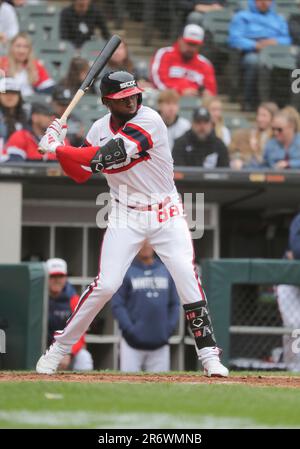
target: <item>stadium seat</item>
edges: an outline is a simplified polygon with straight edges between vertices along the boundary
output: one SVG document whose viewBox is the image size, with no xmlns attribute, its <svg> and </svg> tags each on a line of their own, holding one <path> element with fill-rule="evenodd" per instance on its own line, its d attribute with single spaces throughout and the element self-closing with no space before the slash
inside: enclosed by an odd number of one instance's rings
<svg viewBox="0 0 300 449">
<path fill-rule="evenodd" d="M 251 123 L 245 118 L 242 116 L 238 115 L 234 115 L 224 114 L 224 123 L 226 127 L 227 127 L 231 130 L 233 130 L 241 128 L 249 128 L 251 127 Z"/>
<path fill-rule="evenodd" d="M 152 108 L 157 109 L 157 101 L 159 93 L 160 92 L 156 90 L 151 88 L 145 88 L 143 92 L 143 104 L 144 106 L 148 106 Z"/>
<path fill-rule="evenodd" d="M 180 99 L 180 111 L 185 110 L 193 110 L 201 106 L 202 102 L 200 98 L 198 97 L 186 96 L 182 96 Z"/>
<path fill-rule="evenodd" d="M 227 0 L 226 5 L 226 6 L 234 11 L 238 11 L 247 8 L 247 0 Z"/>
<path fill-rule="evenodd" d="M 40 93 L 35 93 L 35 94 L 28 96 L 25 99 L 26 103 L 30 103 L 30 104 L 34 103 L 38 103 L 49 104 L 51 101 L 51 96 Z"/>
<path fill-rule="evenodd" d="M 89 130 L 93 123 L 108 113 L 107 108 L 103 105 L 99 105 L 99 107 L 97 108 L 92 108 L 89 110 L 84 109 L 84 107 L 80 103 L 74 112 L 80 118 L 83 123 L 85 130 L 86 134 L 88 130 Z"/>
<path fill-rule="evenodd" d="M 260 53 L 260 63 L 264 66 L 270 70 L 275 68 L 279 68 L 288 70 L 292 70 L 296 68 L 297 64 L 296 62 L 298 53 L 299 51 L 298 47 L 292 46 L 285 46 L 277 45 L 275 46 L 270 46 L 263 49 Z"/>
<path fill-rule="evenodd" d="M 74 47 L 69 42 L 65 41 L 49 41 L 45 46 L 45 42 L 41 40 L 39 44 L 35 45 L 35 55 L 39 58 L 49 71 L 54 80 L 58 81 L 66 75 L 71 59 L 74 55 Z"/>
<path fill-rule="evenodd" d="M 105 108 L 101 101 L 100 96 L 93 94 L 85 94 L 82 98 L 80 102 L 80 109 L 83 111 L 93 111 Z M 95 112 L 91 113 L 92 114 Z"/>
<path fill-rule="evenodd" d="M 287 19 L 292 14 L 299 14 L 300 12 L 299 4 L 294 0 L 277 0 L 276 3 L 276 9 L 277 13 L 284 15 Z"/>
<path fill-rule="evenodd" d="M 54 16 L 43 16 L 36 18 L 32 17 L 28 19 L 28 21 L 21 23 L 21 30 L 27 32 L 31 37 L 34 43 L 39 43 L 40 41 L 47 42 L 57 40 L 59 37 L 59 21 L 58 17 Z"/>
<path fill-rule="evenodd" d="M 61 8 L 57 6 L 42 3 L 35 5 L 27 5 L 19 9 L 18 13 L 20 28 L 21 31 L 26 31 L 32 36 L 37 33 L 40 28 L 47 32 L 45 39 L 51 39 L 58 35 L 59 20 Z"/>
<path fill-rule="evenodd" d="M 205 30 L 211 33 L 213 40 L 213 42 L 217 45 L 227 46 L 228 34 L 229 27 L 232 17 L 234 13 L 233 10 L 227 9 L 222 9 L 224 10 L 219 10 L 206 13 L 203 20 L 203 26 Z"/>
<path fill-rule="evenodd" d="M 48 16 L 59 15 L 61 10 L 61 7 L 45 2 L 41 2 L 43 3 L 36 4 L 32 4 L 32 5 L 28 4 L 21 8 L 20 11 L 20 16 L 23 15 L 27 15 L 27 17 L 35 17 Z"/>
<path fill-rule="evenodd" d="M 99 53 L 103 48 L 105 46 L 106 42 L 105 40 L 99 37 L 99 38 L 95 40 L 91 40 L 84 43 L 80 50 L 80 54 L 81 56 L 89 61 L 89 63 L 93 63 L 95 59 Z"/>
<path fill-rule="evenodd" d="M 193 112 L 194 111 L 190 110 L 186 109 L 187 110 L 180 110 L 179 115 L 181 117 L 185 118 L 191 122 L 192 122 Z"/>
</svg>

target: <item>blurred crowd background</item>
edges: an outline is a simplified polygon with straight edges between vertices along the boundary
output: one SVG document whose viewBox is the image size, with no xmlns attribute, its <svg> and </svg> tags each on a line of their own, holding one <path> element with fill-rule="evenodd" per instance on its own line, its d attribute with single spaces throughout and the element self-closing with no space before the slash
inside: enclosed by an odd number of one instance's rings
<svg viewBox="0 0 300 449">
<path fill-rule="evenodd" d="M 300 167 L 299 129 L 300 125 L 297 73 L 300 39 L 300 8 L 298 0 L 167 0 L 163 2 L 138 0 L 78 0 L 66 1 L 26 0 L 0 0 L 0 75 L 0 162 L 41 160 L 42 156 L 37 151 L 37 142 L 53 118 L 61 115 L 81 83 L 99 51 L 112 34 L 117 33 L 124 39 L 105 70 L 127 70 L 134 73 L 144 91 L 143 102 L 159 111 L 168 128 L 170 144 L 176 165 L 189 165 L 210 168 L 229 167 L 236 171 L 246 168 L 296 169 Z M 99 82 L 89 91 L 70 118 L 68 140 L 73 145 L 80 145 L 91 124 L 107 112 L 99 97 Z"/>
</svg>

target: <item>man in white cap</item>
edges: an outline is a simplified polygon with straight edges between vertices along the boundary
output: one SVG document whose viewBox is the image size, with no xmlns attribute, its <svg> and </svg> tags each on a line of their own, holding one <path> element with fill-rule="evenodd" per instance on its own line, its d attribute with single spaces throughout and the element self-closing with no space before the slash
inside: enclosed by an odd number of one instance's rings
<svg viewBox="0 0 300 449">
<path fill-rule="evenodd" d="M 203 56 L 199 54 L 204 38 L 204 32 L 203 28 L 195 24 L 190 24 L 185 26 L 182 34 L 176 43 L 171 47 L 165 47 L 158 50 L 154 56 L 151 67 L 151 74 L 154 85 L 160 90 L 171 89 L 175 89 L 180 95 L 191 96 L 202 96 L 203 94 L 216 95 L 217 91 L 216 80 L 213 66 L 209 60 Z"/>
<path fill-rule="evenodd" d="M 49 298 L 48 321 L 48 346 L 52 343 L 54 332 L 64 328 L 69 317 L 75 309 L 78 302 L 79 298 L 73 286 L 67 281 L 67 264 L 63 259 L 57 258 L 53 258 L 46 261 L 49 278 Z M 71 353 L 66 355 L 60 363 L 60 369 L 71 369 L 77 371 L 87 371 L 93 369 L 93 361 L 91 355 L 87 350 L 85 344 L 84 336 L 82 336 L 78 342 L 73 345 Z"/>
</svg>

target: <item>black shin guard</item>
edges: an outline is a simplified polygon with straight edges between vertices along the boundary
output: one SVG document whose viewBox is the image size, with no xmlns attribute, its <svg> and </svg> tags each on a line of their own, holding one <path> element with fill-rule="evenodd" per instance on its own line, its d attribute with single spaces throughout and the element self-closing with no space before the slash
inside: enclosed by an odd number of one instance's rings
<svg viewBox="0 0 300 449">
<path fill-rule="evenodd" d="M 207 304 L 204 300 L 189 304 L 182 305 L 185 311 L 186 318 L 189 324 L 192 333 L 194 337 L 197 348 L 200 350 L 205 347 L 211 347 L 216 346 L 216 342 L 207 306 Z"/>
</svg>

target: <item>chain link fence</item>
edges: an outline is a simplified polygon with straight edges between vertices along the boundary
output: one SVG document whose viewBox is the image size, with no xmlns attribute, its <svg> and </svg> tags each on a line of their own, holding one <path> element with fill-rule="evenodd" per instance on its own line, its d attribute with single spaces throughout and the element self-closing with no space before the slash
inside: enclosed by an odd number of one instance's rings
<svg viewBox="0 0 300 449">
<path fill-rule="evenodd" d="M 251 370 L 285 370 L 300 371 L 300 355 L 297 351 L 297 343 L 293 333 L 300 328 L 300 287 L 291 285 L 234 285 L 232 289 L 232 301 L 230 335 L 230 363 L 232 368 Z"/>
</svg>

